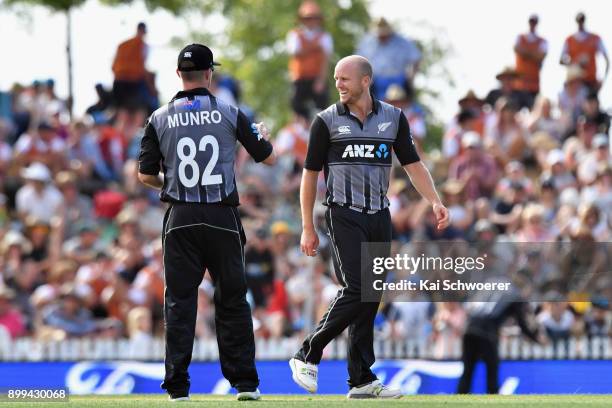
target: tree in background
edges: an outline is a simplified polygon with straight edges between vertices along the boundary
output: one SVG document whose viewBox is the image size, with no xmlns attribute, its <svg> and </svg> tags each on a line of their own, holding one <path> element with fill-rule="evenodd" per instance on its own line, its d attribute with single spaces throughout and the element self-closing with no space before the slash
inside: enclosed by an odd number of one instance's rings
<svg viewBox="0 0 612 408">
<path fill-rule="evenodd" d="M 288 73 L 288 56 L 285 50 L 285 40 L 287 33 L 297 25 L 297 11 L 302 0 L 275 1 L 269 0 L 228 0 L 222 3 L 214 0 L 202 0 L 204 4 L 213 7 L 227 19 L 227 28 L 223 34 L 210 37 L 212 46 L 219 52 L 223 64 L 222 71 L 231 74 L 241 81 L 244 99 L 261 115 L 274 123 L 275 127 L 282 125 L 289 118 L 290 110 L 289 102 L 291 89 Z M 318 1 L 324 16 L 324 27 L 334 38 L 334 55 L 330 64 L 332 66 L 342 56 L 353 53 L 355 43 L 365 31 L 370 20 L 365 0 L 349 0 L 345 1 L 327 0 Z M 330 85 L 332 81 L 330 68 Z"/>
<path fill-rule="evenodd" d="M 227 0 L 223 2 L 212 0 L 201 0 L 209 16 L 214 13 L 222 15 L 226 22 L 226 28 L 222 33 L 203 32 L 197 28 L 187 39 L 174 39 L 173 43 L 178 49 L 187 42 L 202 41 L 213 47 L 222 63 L 220 73 L 228 73 L 241 81 L 244 100 L 276 128 L 285 124 L 290 115 L 290 94 L 292 90 L 288 73 L 288 56 L 285 49 L 286 33 L 297 25 L 297 11 L 302 0 L 275 1 L 271 0 Z M 353 53 L 360 38 L 369 30 L 371 19 L 366 0 L 317 0 L 324 15 L 324 28 L 332 35 L 334 42 L 334 54 L 330 63 L 329 86 L 333 87 L 332 69 L 335 63 L 342 57 Z M 453 86 L 452 79 L 444 63 L 449 51 L 448 46 L 436 36 L 436 29 L 424 23 L 417 23 L 426 34 L 427 39 L 415 38 L 424 53 L 419 76 L 434 76 L 437 82 Z M 439 146 L 442 130 L 442 123 L 432 115 L 430 130 L 433 137 L 425 143 L 427 147 Z M 418 89 L 418 94 L 427 104 L 426 109 L 430 114 L 435 111 L 435 101 L 441 96 L 432 89 Z M 403 32 L 402 27 L 407 24 L 416 24 L 410 21 L 402 21 L 395 24 L 398 32 Z M 334 88 L 331 93 L 333 102 L 337 93 Z"/>
<path fill-rule="evenodd" d="M 88 0 L 4 0 L 4 4 L 9 6 L 13 5 L 22 4 L 34 6 L 43 6 L 48 8 L 55 12 L 64 13 L 66 17 L 66 52 L 68 76 L 68 99 L 67 103 L 70 114 L 72 117 L 73 87 L 72 60 L 71 17 L 71 11 L 85 3 Z M 189 8 L 196 5 L 188 0 L 143 0 L 149 10 L 160 8 L 167 10 L 176 15 Z M 101 0 L 103 4 L 114 5 L 127 4 L 132 3 L 132 0 Z"/>
</svg>

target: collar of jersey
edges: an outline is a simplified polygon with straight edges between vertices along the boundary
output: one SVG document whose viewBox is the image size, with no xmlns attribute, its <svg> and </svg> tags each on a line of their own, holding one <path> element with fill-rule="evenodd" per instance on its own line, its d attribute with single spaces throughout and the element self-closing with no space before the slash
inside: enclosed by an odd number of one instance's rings
<svg viewBox="0 0 612 408">
<path fill-rule="evenodd" d="M 339 115 L 347 115 L 351 114 L 347 106 L 339 101 L 339 102 L 336 103 L 337 111 Z M 380 101 L 379 101 L 373 97 L 372 98 L 372 113 L 377 114 L 380 106 Z"/>
<path fill-rule="evenodd" d="M 208 89 L 206 88 L 195 88 L 193 89 L 180 91 L 173 97 L 172 101 L 183 98 L 192 96 L 201 95 L 210 96 L 212 95 Z"/>
</svg>

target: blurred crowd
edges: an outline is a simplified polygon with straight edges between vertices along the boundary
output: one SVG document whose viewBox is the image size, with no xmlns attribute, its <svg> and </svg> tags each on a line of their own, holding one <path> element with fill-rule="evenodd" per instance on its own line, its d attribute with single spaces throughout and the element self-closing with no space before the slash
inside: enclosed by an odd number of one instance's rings
<svg viewBox="0 0 612 408">
<path fill-rule="evenodd" d="M 529 32 L 518 36 L 514 48 L 517 64 L 496 74 L 500 86 L 481 98 L 470 90 L 458 102 L 456 114 L 448 124 L 440 146 L 426 150 L 427 111 L 418 103 L 414 82 L 423 53 L 416 41 L 399 34 L 385 18 L 377 19 L 354 51 L 369 58 L 374 68 L 373 94 L 405 111 L 419 152 L 433 175 L 451 215 L 452 226 L 443 231 L 436 230 L 430 207 L 415 191 L 398 164 L 394 169 L 389 192 L 396 250 L 419 241 L 463 241 L 471 243 L 521 243 L 586 242 L 602 244 L 596 254 L 568 254 L 570 265 L 587 264 L 598 277 L 593 287 L 601 289 L 570 303 L 564 301 L 573 288 L 560 284 L 553 261 L 545 265 L 539 253 L 524 246 L 522 255 L 503 260 L 524 269 L 535 290 L 545 290 L 534 304 L 538 321 L 552 340 L 577 335 L 611 335 L 612 317 L 608 302 L 610 251 L 606 251 L 612 236 L 612 163 L 609 140 L 610 116 L 598 101 L 603 79 L 598 79 L 595 64 L 600 53 L 609 64 L 602 40 L 585 29 L 586 15 L 577 15 L 578 31 L 568 37 L 560 60 L 568 74 L 556 97 L 539 94 L 540 69 L 547 52 L 547 42 L 536 34 L 538 16 L 529 16 Z M 31 336 L 43 340 L 90 336 L 112 338 L 128 337 L 140 343 L 163 334 L 163 283 L 161 227 L 165 207 L 154 192 L 138 184 L 136 174 L 142 127 L 148 114 L 158 106 L 153 74 L 146 69 L 146 24 L 140 23 L 135 37 L 119 45 L 112 67 L 116 79 L 112 86 L 96 85 L 99 98 L 83 115 L 73 118 L 65 102 L 56 95 L 53 80 L 34 81 L 30 86 L 16 85 L 0 97 L 0 328 L 12 337 Z M 307 147 L 309 123 L 315 113 L 333 101 L 327 85 L 335 58 L 333 38 L 324 28 L 324 13 L 315 2 L 305 1 L 297 11 L 297 26 L 286 36 L 293 117 L 273 138 L 280 162 L 273 168 L 256 165 L 240 150 L 236 172 L 241 198 L 240 211 L 248 239 L 244 257 L 256 336 L 262 338 L 300 337 L 320 318 L 340 287 L 332 271 L 330 247 L 325 233 L 324 206 L 314 208 L 322 245 L 317 258 L 306 258 L 299 250 L 300 219 L 298 191 Z M 460 339 L 470 303 L 440 302 L 419 294 L 409 302 L 382 305 L 376 327 L 381 337 L 432 342 L 441 357 Z M 213 287 L 207 275 L 200 288 L 196 333 L 200 339 L 214 336 Z M 211 89 L 214 94 L 254 115 L 240 100 L 240 86 L 233 78 L 218 76 Z M 321 198 L 326 188 L 322 177 L 318 186 Z"/>
</svg>

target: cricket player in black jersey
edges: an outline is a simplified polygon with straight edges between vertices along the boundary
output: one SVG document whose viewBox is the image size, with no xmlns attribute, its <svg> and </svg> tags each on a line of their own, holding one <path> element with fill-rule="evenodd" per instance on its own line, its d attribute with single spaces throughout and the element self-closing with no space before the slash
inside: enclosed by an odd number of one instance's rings
<svg viewBox="0 0 612 408">
<path fill-rule="evenodd" d="M 313 209 L 316 193 L 316 182 L 320 171 L 324 170 L 327 187 L 326 203 L 326 219 L 334 256 L 335 273 L 342 287 L 315 330 L 305 339 L 301 348 L 290 362 L 294 381 L 309 392 L 317 392 L 318 366 L 325 346 L 348 327 L 349 341 L 348 350 L 349 392 L 347 398 L 399 398 L 401 391 L 388 388 L 379 381 L 370 368 L 375 361 L 373 346 L 373 323 L 380 302 L 361 302 L 361 242 L 389 242 L 385 256 L 389 256 L 392 227 L 386 194 L 388 188 L 393 152 L 410 177 L 415 187 L 432 205 L 438 228 L 447 228 L 449 220 L 448 212 L 440 200 L 428 170 L 420 160 L 411 137 L 407 121 L 400 109 L 372 98 L 369 91 L 373 74 L 369 60 L 360 56 L 349 56 L 340 60 L 336 66 L 334 77 L 340 101 L 318 114 L 311 126 L 310 139 L 302 179 L 300 195 L 303 227 L 301 249 L 306 255 L 315 256 L 319 242 L 313 221 Z"/>
<path fill-rule="evenodd" d="M 191 360 L 195 331 L 198 289 L 206 269 L 210 272 L 215 288 L 214 298 L 216 332 L 223 375 L 238 392 L 238 400 L 259 399 L 259 380 L 254 361 L 255 351 L 251 311 L 246 299 L 247 288 L 244 265 L 244 251 L 245 237 L 236 207 L 239 203 L 234 172 L 234 163 L 237 140 L 243 145 L 255 161 L 271 165 L 276 161 L 272 146 L 266 139 L 267 129 L 259 125 L 251 124 L 240 110 L 217 99 L 208 90 L 215 64 L 210 48 L 199 44 L 190 44 L 179 53 L 177 71 L 184 88 L 167 104 L 154 112 L 146 125 L 139 160 L 139 178 L 142 183 L 161 190 L 160 199 L 170 204 L 163 220 L 164 275 L 166 284 L 164 310 L 166 339 L 165 376 L 162 386 L 174 401 L 188 400 L 190 383 L 188 369 Z M 163 171 L 163 180 L 158 174 Z"/>
<path fill-rule="evenodd" d="M 485 292 L 480 297 L 481 302 L 468 302 L 468 309 L 469 317 L 463 337 L 462 348 L 463 373 L 459 381 L 457 390 L 458 394 L 466 394 L 470 392 L 474 372 L 477 362 L 482 359 L 486 367 L 486 385 L 488 394 L 497 394 L 499 390 L 498 376 L 499 372 L 499 332 L 501 327 L 509 318 L 513 318 L 519 326 L 523 334 L 533 341 L 542 344 L 546 344 L 546 339 L 527 324 L 527 317 L 529 308 L 527 303 L 515 293 Z"/>
</svg>

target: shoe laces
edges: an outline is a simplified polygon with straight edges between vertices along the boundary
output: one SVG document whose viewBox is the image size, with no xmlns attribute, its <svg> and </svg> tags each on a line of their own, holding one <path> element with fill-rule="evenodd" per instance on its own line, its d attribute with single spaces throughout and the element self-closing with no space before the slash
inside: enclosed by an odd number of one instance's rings
<svg viewBox="0 0 612 408">
<path fill-rule="evenodd" d="M 385 385 L 379 382 L 378 383 L 374 385 L 373 391 L 376 395 L 380 395 L 383 391 L 390 389 Z"/>
<path fill-rule="evenodd" d="M 301 373 L 306 375 L 314 379 L 316 379 L 316 375 L 315 371 L 307 367 L 303 367 L 301 370 Z"/>
</svg>

